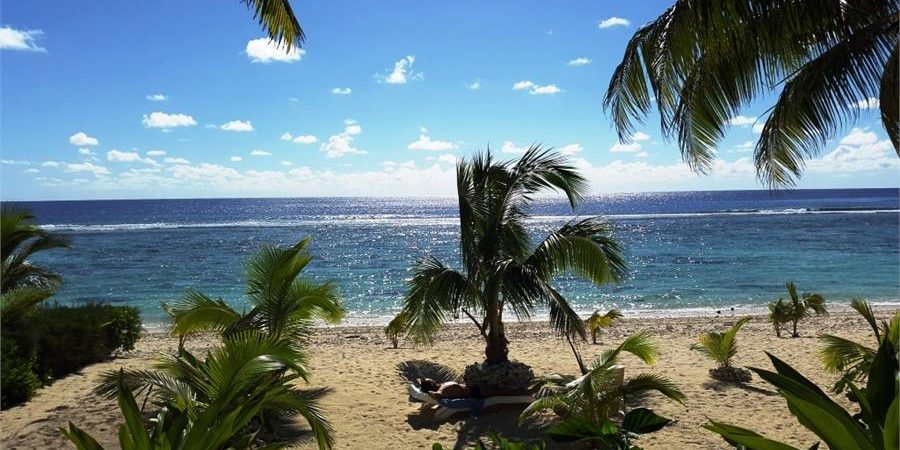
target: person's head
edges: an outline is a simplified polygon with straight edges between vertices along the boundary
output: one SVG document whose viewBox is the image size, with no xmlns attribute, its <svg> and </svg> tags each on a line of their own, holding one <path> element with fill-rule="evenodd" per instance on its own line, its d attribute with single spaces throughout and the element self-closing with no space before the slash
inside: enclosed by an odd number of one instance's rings
<svg viewBox="0 0 900 450">
<path fill-rule="evenodd" d="M 419 379 L 419 387 L 426 392 L 430 392 L 437 391 L 440 387 L 439 383 L 434 380 L 429 378 Z"/>
</svg>

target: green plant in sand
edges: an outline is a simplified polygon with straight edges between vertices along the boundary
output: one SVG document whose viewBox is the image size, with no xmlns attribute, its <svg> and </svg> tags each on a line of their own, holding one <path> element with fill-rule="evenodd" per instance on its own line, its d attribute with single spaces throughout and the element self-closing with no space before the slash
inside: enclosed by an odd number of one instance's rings
<svg viewBox="0 0 900 450">
<path fill-rule="evenodd" d="M 705 172 L 713 166 L 720 144 L 731 124 L 745 125 L 757 119 L 740 117 L 742 109 L 767 96 L 778 96 L 767 116 L 759 121 L 761 133 L 753 154 L 758 176 L 768 186 L 791 186 L 798 180 L 807 159 L 812 158 L 849 123 L 866 116 L 860 105 L 880 107 L 882 124 L 900 156 L 900 66 L 897 41 L 900 1 L 794 0 L 678 0 L 655 19 L 638 28 L 624 49 L 624 56 L 611 77 L 604 102 L 621 141 L 628 141 L 654 108 L 659 112 L 663 136 L 678 142 L 684 160 L 695 170 Z"/>
<path fill-rule="evenodd" d="M 690 347 L 717 363 L 718 367 L 710 370 L 710 377 L 723 381 L 732 381 L 745 382 L 750 381 L 750 373 L 745 369 L 732 366 L 731 362 L 737 352 L 737 343 L 736 336 L 739 330 L 749 321 L 751 317 L 745 317 L 735 322 L 729 330 L 723 333 L 713 332 L 702 334 L 699 338 L 698 342 Z"/>
<path fill-rule="evenodd" d="M 585 322 L 590 331 L 592 343 L 597 344 L 597 338 L 602 329 L 611 327 L 615 321 L 623 317 L 622 313 L 616 309 L 612 309 L 602 315 L 601 315 L 599 310 L 595 311 Z"/>
<path fill-rule="evenodd" d="M 792 337 L 799 337 L 798 327 L 798 323 L 802 320 L 812 315 L 827 315 L 827 310 L 825 304 L 825 298 L 819 294 L 813 293 L 798 293 L 796 286 L 791 280 L 785 284 L 789 294 L 789 301 L 785 301 L 781 298 L 776 302 L 769 304 L 770 315 L 770 319 L 775 325 L 776 333 L 780 338 L 780 330 L 783 325 L 787 323 L 792 323 Z"/>
</svg>

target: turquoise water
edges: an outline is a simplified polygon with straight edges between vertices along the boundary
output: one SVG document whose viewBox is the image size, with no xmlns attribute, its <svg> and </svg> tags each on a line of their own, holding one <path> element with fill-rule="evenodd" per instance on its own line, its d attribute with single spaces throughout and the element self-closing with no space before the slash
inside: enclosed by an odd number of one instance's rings
<svg viewBox="0 0 900 450">
<path fill-rule="evenodd" d="M 454 199 L 309 198 L 297 199 L 158 200 L 27 203 L 45 227 L 72 236 L 73 249 L 43 254 L 40 261 L 64 275 L 66 281 L 56 297 L 61 303 L 97 301 L 136 305 L 150 324 L 162 320 L 159 302 L 175 299 L 188 289 L 197 289 L 239 306 L 243 304 L 243 262 L 264 242 L 288 244 L 310 235 L 313 239 L 311 249 L 316 258 L 308 272 L 317 278 L 336 280 L 353 320 L 379 320 L 395 312 L 404 294 L 410 264 L 427 253 L 456 266 L 458 224 Z M 622 285 L 596 287 L 565 276 L 555 283 L 579 311 L 615 307 L 628 310 L 695 310 L 759 306 L 784 294 L 783 282 L 793 279 L 803 291 L 814 290 L 834 302 L 860 296 L 879 302 L 895 302 L 900 296 L 900 253 L 897 188 L 876 190 L 760 191 L 704 192 L 632 194 L 592 198 L 576 214 L 606 214 L 615 224 L 617 238 L 624 244 L 631 269 L 630 278 Z M 534 207 L 535 218 L 529 224 L 536 238 L 572 217 L 563 202 L 547 199 Z"/>
</svg>

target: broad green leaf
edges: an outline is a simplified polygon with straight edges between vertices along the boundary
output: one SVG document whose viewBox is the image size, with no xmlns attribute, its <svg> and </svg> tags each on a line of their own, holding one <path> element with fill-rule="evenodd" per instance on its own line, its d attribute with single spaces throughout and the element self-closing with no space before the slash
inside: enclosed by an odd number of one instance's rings
<svg viewBox="0 0 900 450">
<path fill-rule="evenodd" d="M 749 450 L 800 450 L 795 447 L 776 441 L 766 438 L 748 429 L 717 422 L 711 420 L 711 422 L 703 427 L 722 436 L 726 441 L 735 446 L 740 445 Z"/>
<path fill-rule="evenodd" d="M 883 433 L 883 447 L 886 449 L 896 449 L 900 448 L 900 403 L 897 402 L 900 397 L 895 395 L 890 407 L 888 410 Z"/>
<path fill-rule="evenodd" d="M 658 415 L 649 409 L 645 408 L 637 408 L 628 412 L 625 416 L 622 423 L 622 429 L 629 432 L 637 434 L 651 433 L 659 430 L 672 421 Z"/>
<path fill-rule="evenodd" d="M 600 427 L 590 421 L 580 417 L 573 416 L 549 428 L 546 433 L 553 440 L 559 442 L 573 442 L 586 439 L 599 439 L 603 440 L 612 435 L 615 435 L 618 431 L 616 427 L 609 422 L 605 423 L 603 427 Z"/>
</svg>

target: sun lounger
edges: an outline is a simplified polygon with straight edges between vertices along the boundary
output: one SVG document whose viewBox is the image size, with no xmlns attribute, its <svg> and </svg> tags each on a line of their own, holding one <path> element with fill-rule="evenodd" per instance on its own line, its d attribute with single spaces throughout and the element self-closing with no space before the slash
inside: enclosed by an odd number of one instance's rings
<svg viewBox="0 0 900 450">
<path fill-rule="evenodd" d="M 448 401 L 438 401 L 433 398 L 414 384 L 410 383 L 408 387 L 409 396 L 413 399 L 423 403 L 422 409 L 434 409 L 434 421 L 442 421 L 447 419 L 455 414 L 463 412 L 469 412 L 473 410 L 473 406 L 477 406 L 477 410 L 481 410 L 492 406 L 508 404 L 529 404 L 534 401 L 533 397 L 528 395 L 516 396 L 495 396 L 482 399 L 451 399 Z M 480 402 L 480 405 L 475 405 L 471 402 Z"/>
</svg>

